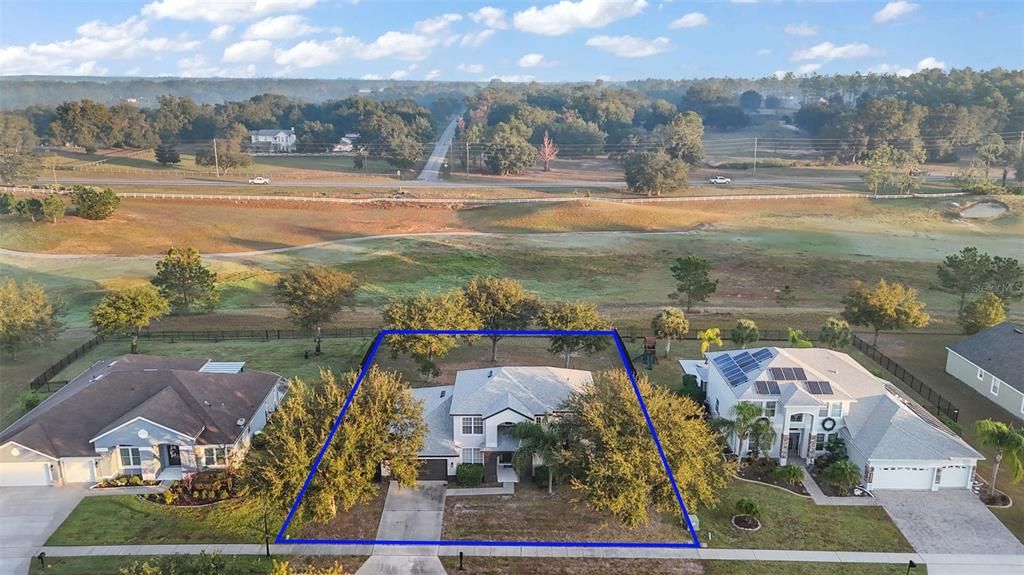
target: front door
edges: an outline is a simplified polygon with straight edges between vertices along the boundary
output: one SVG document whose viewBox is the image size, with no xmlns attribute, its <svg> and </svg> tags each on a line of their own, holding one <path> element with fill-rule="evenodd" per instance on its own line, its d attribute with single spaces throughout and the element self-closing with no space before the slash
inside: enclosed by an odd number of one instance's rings
<svg viewBox="0 0 1024 575">
<path fill-rule="evenodd" d="M 176 445 L 168 445 L 167 449 L 168 463 L 168 467 L 175 466 L 181 466 L 181 460 L 180 447 Z"/>
<path fill-rule="evenodd" d="M 789 436 L 788 457 L 800 457 L 800 448 L 803 434 L 801 430 L 797 430 L 791 429 L 789 432 Z"/>
</svg>

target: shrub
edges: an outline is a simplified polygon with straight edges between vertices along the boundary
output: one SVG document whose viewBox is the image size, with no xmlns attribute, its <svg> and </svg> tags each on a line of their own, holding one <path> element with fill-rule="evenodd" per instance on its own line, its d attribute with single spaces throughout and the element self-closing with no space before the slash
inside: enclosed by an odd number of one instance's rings
<svg viewBox="0 0 1024 575">
<path fill-rule="evenodd" d="M 227 500 L 230 496 L 227 490 L 221 490 L 218 494 L 218 499 L 223 500 Z"/>
<path fill-rule="evenodd" d="M 258 450 L 264 450 L 268 445 L 268 441 L 265 434 L 261 433 L 257 433 L 257 434 L 253 436 L 251 443 L 251 448 Z"/>
<path fill-rule="evenodd" d="M 104 220 L 114 213 L 120 203 L 119 197 L 109 188 L 101 190 L 94 188 L 82 186 L 73 186 L 72 199 L 79 216 L 92 220 Z"/>
<path fill-rule="evenodd" d="M 829 485 L 835 488 L 841 495 L 845 495 L 849 489 L 856 485 L 860 480 L 860 472 L 857 466 L 853 462 L 848 459 L 842 459 L 832 463 L 825 468 L 822 474 L 823 480 Z"/>
<path fill-rule="evenodd" d="M 29 411 L 33 409 L 40 404 L 42 400 L 40 396 L 35 393 L 32 392 L 21 395 L 20 402 L 25 411 Z"/>
<path fill-rule="evenodd" d="M 479 486 L 483 481 L 484 470 L 482 464 L 461 464 L 457 466 L 456 475 L 456 483 L 462 487 L 470 487 Z"/>
<path fill-rule="evenodd" d="M 14 204 L 17 202 L 12 192 L 4 192 L 0 194 L 0 215 L 7 215 L 12 213 L 14 209 Z"/>
<path fill-rule="evenodd" d="M 200 492 L 197 490 L 193 490 L 191 493 L 191 498 L 194 500 L 199 500 L 200 498 Z"/>
<path fill-rule="evenodd" d="M 546 490 L 548 486 L 549 472 L 549 468 L 545 465 L 540 465 L 533 470 L 533 480 L 536 486 Z"/>
<path fill-rule="evenodd" d="M 941 422 L 958 436 L 962 436 L 962 428 L 957 422 L 953 420 L 949 417 L 943 414 L 939 414 L 937 417 Z"/>
<path fill-rule="evenodd" d="M 169 490 L 163 492 L 162 496 L 163 498 L 163 503 L 167 505 L 173 505 L 176 499 L 176 496 L 174 492 Z"/>
<path fill-rule="evenodd" d="M 780 466 L 773 470 L 773 475 L 777 480 L 794 485 L 799 484 L 803 478 L 803 471 L 801 467 L 793 464 L 788 464 L 786 465 Z"/>
<path fill-rule="evenodd" d="M 202 499 L 205 500 L 210 500 L 214 498 L 214 492 L 210 490 L 203 490 L 202 493 Z"/>
<path fill-rule="evenodd" d="M 747 497 L 738 499 L 735 505 L 735 510 L 737 514 L 747 516 L 757 520 L 762 515 L 762 511 L 757 502 L 752 499 Z"/>
<path fill-rule="evenodd" d="M 132 486 L 141 486 L 143 483 L 143 478 L 139 475 L 131 475 L 128 480 L 128 484 Z"/>
</svg>

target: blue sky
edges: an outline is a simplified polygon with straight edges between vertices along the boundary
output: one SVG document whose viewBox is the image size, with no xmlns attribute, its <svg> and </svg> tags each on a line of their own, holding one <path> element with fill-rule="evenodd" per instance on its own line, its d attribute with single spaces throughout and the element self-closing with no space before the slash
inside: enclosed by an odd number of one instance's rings
<svg viewBox="0 0 1024 575">
<path fill-rule="evenodd" d="M 791 71 L 798 74 L 867 72 L 904 73 L 930 67 L 1024 68 L 1024 1 L 928 1 L 728 0 L 696 2 L 643 0 L 437 1 L 375 0 L 205 0 L 100 1 L 0 0 L 0 74 L 60 74 L 91 75 L 360 78 L 479 80 L 500 77 L 507 80 L 574 81 L 722 76 L 757 77 Z"/>
</svg>

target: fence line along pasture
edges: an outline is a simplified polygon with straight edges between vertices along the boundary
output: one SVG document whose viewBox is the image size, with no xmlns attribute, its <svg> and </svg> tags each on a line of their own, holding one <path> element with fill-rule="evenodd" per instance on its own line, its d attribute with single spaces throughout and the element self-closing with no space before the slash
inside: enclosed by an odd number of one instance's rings
<svg viewBox="0 0 1024 575">
<path fill-rule="evenodd" d="M 118 197 L 136 199 L 249 202 L 295 202 L 349 204 L 371 204 L 384 203 L 407 204 L 461 204 L 482 205 L 579 202 L 590 201 L 626 204 L 695 202 L 716 201 L 751 201 L 817 199 L 846 199 L 851 198 L 870 199 L 954 198 L 968 195 L 964 192 L 926 194 L 918 193 L 895 195 L 848 192 L 826 193 L 754 194 L 622 198 L 570 195 L 559 197 L 503 198 L 423 198 L 407 197 L 345 198 L 299 195 L 256 195 L 135 192 L 117 192 Z M 70 190 L 54 190 L 3 186 L 0 191 L 18 193 L 50 193 L 67 194 Z"/>
<path fill-rule="evenodd" d="M 912 389 L 928 402 L 934 406 L 937 414 L 945 415 L 954 421 L 958 421 L 959 408 L 945 398 L 899 364 L 854 333 L 852 340 L 853 346 L 876 362 L 884 369 Z"/>
</svg>

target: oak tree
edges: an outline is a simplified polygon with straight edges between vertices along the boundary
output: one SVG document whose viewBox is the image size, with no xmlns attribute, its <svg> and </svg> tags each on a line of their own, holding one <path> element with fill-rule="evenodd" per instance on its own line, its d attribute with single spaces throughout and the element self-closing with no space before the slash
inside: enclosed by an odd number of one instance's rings
<svg viewBox="0 0 1024 575">
<path fill-rule="evenodd" d="M 138 353 L 138 340 L 141 330 L 149 326 L 152 321 L 166 315 L 171 307 L 154 286 L 146 284 L 110 292 L 91 310 L 91 320 L 98 333 L 104 335 L 125 334 L 131 338 L 131 353 Z"/>
<path fill-rule="evenodd" d="M 217 274 L 203 264 L 199 251 L 193 248 L 180 248 L 172 247 L 166 253 L 164 258 L 156 263 L 157 274 L 150 282 L 159 289 L 161 295 L 170 303 L 172 314 L 187 314 L 195 312 L 207 312 L 215 308 L 219 300 L 219 294 L 217 288 Z"/>
</svg>

